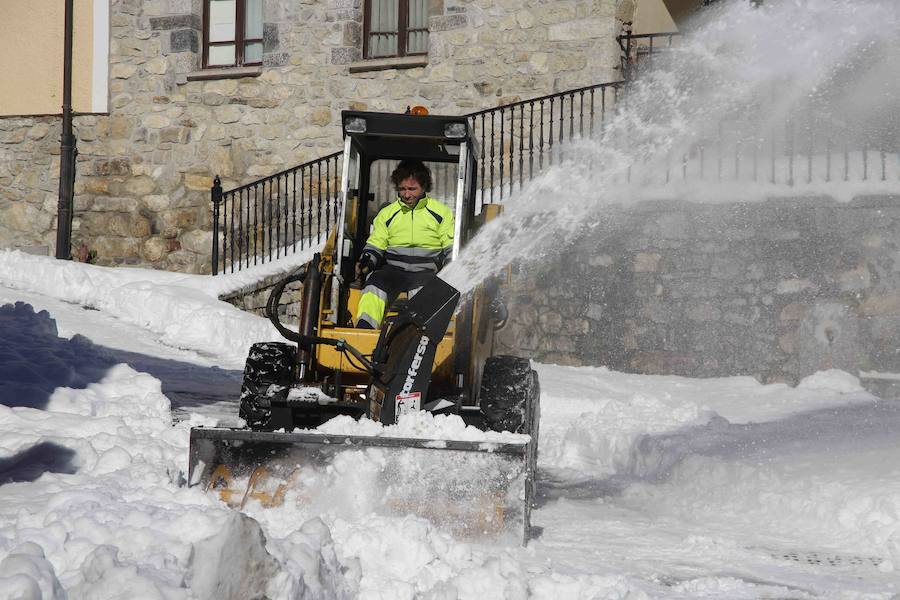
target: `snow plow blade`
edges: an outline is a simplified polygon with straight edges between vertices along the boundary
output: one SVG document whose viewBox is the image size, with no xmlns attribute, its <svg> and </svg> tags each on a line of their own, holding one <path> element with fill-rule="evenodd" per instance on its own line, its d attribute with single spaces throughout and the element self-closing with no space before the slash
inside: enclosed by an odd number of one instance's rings
<svg viewBox="0 0 900 600">
<path fill-rule="evenodd" d="M 218 492 L 223 501 L 236 508 L 256 502 L 270 508 L 289 503 L 308 509 L 311 516 L 325 512 L 354 517 L 370 514 L 401 516 L 414 513 L 461 539 L 527 543 L 530 532 L 530 515 L 533 498 L 536 454 L 534 443 L 506 443 L 318 434 L 306 432 L 257 432 L 244 429 L 202 428 L 191 429 L 189 477 L 190 485 Z"/>
</svg>

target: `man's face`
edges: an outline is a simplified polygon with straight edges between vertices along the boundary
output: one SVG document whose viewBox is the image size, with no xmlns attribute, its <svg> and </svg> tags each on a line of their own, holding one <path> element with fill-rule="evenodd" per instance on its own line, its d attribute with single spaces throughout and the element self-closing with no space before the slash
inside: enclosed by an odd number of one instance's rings
<svg viewBox="0 0 900 600">
<path fill-rule="evenodd" d="M 398 195 L 402 202 L 406 205 L 411 208 L 415 207 L 419 199 L 421 199 L 426 194 L 424 189 L 415 178 L 410 177 L 401 181 L 397 189 Z"/>
</svg>

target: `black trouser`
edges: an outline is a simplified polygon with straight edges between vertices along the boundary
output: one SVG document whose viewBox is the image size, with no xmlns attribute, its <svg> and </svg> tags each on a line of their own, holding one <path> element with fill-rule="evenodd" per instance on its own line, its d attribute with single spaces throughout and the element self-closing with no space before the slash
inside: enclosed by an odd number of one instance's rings
<svg viewBox="0 0 900 600">
<path fill-rule="evenodd" d="M 357 326 L 379 328 L 387 307 L 391 305 L 401 292 L 408 292 L 412 294 L 437 275 L 433 270 L 412 272 L 392 265 L 386 265 L 368 275 L 357 310 Z"/>
</svg>

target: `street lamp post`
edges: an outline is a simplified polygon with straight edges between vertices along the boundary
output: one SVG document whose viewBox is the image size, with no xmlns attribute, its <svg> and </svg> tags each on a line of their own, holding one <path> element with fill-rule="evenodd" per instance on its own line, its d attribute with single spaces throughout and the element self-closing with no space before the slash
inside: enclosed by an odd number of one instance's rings
<svg viewBox="0 0 900 600">
<path fill-rule="evenodd" d="M 65 24 L 64 45 L 62 127 L 60 155 L 60 175 L 57 224 L 56 259 L 71 259 L 71 242 L 74 194 L 76 143 L 72 125 L 72 59 L 73 37 L 73 0 L 65 0 Z"/>
</svg>

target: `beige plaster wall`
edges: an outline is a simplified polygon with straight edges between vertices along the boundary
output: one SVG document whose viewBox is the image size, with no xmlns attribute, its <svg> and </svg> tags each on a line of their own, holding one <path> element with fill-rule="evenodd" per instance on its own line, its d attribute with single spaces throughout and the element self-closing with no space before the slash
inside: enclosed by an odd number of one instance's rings
<svg viewBox="0 0 900 600">
<path fill-rule="evenodd" d="M 640 0 L 636 5 L 635 9 L 634 22 L 632 28 L 633 33 L 638 34 L 668 32 L 679 31 L 667 8 L 662 0 Z"/>
<path fill-rule="evenodd" d="M 677 24 L 686 19 L 702 6 L 702 0 L 663 0 L 671 16 Z"/>
<path fill-rule="evenodd" d="M 62 103 L 64 20 L 64 0 L 2 0 L 0 24 L 0 116 L 48 114 L 60 114 Z M 92 103 L 93 0 L 74 0 L 75 12 L 73 54 L 73 110 L 91 113 Z"/>
</svg>

